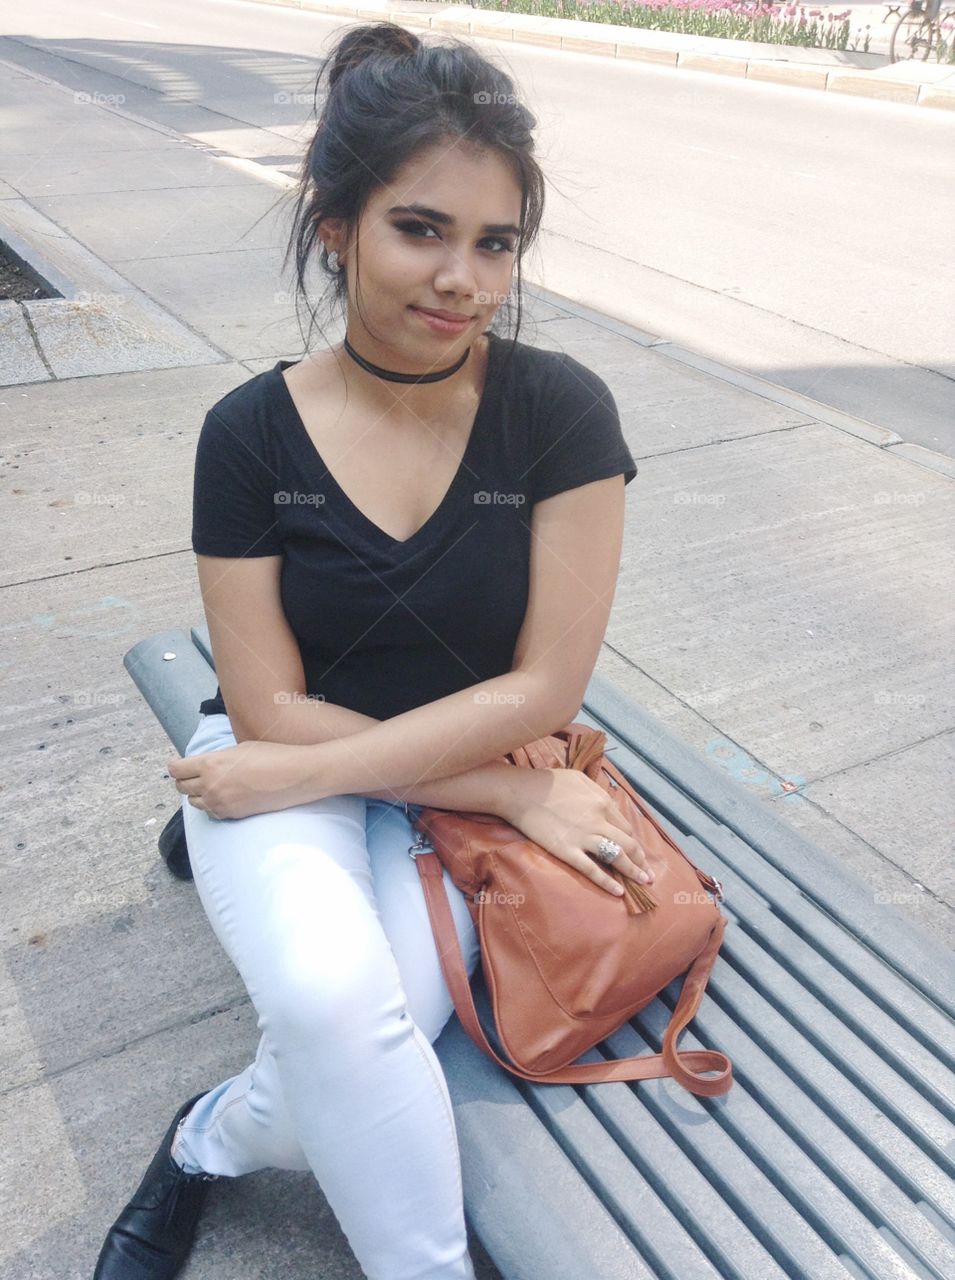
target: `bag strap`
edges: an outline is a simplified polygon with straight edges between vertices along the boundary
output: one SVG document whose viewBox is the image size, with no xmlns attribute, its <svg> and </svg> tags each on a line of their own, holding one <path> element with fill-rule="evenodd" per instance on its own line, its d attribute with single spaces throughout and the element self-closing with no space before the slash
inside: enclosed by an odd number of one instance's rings
<svg viewBox="0 0 955 1280">
<path fill-rule="evenodd" d="M 421 851 L 414 855 L 445 980 L 462 1024 L 475 1044 L 506 1070 L 527 1080 L 545 1083 L 583 1084 L 671 1077 L 697 1096 L 719 1096 L 732 1087 L 732 1065 L 726 1054 L 711 1050 L 676 1050 L 676 1040 L 698 1010 L 724 934 L 726 918 L 720 915 L 706 942 L 686 974 L 679 999 L 663 1038 L 663 1053 L 560 1068 L 546 1073 L 529 1073 L 502 1060 L 488 1041 L 478 1017 L 443 878 L 444 867 L 436 853 Z M 698 1073 L 715 1070 L 718 1074 L 709 1078 Z"/>
</svg>

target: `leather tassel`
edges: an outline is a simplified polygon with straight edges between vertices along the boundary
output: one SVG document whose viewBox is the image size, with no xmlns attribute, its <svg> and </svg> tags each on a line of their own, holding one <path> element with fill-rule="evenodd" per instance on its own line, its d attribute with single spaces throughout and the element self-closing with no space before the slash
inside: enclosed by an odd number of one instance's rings
<svg viewBox="0 0 955 1280">
<path fill-rule="evenodd" d="M 606 734 L 602 731 L 594 731 L 590 733 L 575 734 L 568 740 L 567 761 L 567 767 L 587 772 L 591 764 L 602 759 L 606 742 Z"/>
<path fill-rule="evenodd" d="M 659 905 L 645 886 L 620 872 L 615 871 L 611 865 L 600 864 L 623 885 L 625 889 L 624 899 L 628 914 L 635 915 L 655 908 Z"/>
</svg>

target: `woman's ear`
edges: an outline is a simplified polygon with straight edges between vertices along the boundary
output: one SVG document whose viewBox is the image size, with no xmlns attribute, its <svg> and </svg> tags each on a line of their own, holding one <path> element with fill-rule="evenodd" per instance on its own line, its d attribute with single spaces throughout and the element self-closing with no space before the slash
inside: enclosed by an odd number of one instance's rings
<svg viewBox="0 0 955 1280">
<path fill-rule="evenodd" d="M 344 218 L 324 218 L 317 222 L 316 227 L 317 235 L 328 253 L 339 252 L 340 258 L 346 248 L 346 240 Z"/>
</svg>

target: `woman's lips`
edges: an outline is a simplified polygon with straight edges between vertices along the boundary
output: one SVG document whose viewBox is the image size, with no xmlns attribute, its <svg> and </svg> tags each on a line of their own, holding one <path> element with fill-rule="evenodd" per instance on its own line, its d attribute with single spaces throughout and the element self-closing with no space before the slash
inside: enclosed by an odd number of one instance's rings
<svg viewBox="0 0 955 1280">
<path fill-rule="evenodd" d="M 412 309 L 435 332 L 450 334 L 458 334 L 464 331 L 473 321 L 474 317 L 466 316 L 459 320 L 453 321 L 435 315 L 418 307 L 412 306 Z"/>
</svg>

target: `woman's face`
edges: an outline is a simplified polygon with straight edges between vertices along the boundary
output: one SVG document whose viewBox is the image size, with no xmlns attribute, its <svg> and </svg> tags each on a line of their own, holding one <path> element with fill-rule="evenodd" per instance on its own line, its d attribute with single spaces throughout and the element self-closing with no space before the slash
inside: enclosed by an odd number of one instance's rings
<svg viewBox="0 0 955 1280">
<path fill-rule="evenodd" d="M 369 359 L 395 370 L 448 366 L 478 338 L 510 291 L 520 222 L 521 190 L 509 166 L 496 152 L 478 153 L 457 141 L 422 151 L 400 171 L 394 181 L 374 191 L 358 223 L 358 279 L 355 272 L 354 246 L 344 246 L 332 236 L 323 236 L 330 250 L 337 249 L 347 272 L 349 340 Z M 416 308 L 444 311 L 467 317 L 465 325 L 443 330 L 426 322 Z M 361 314 L 357 306 L 356 289 L 360 290 Z"/>
</svg>

